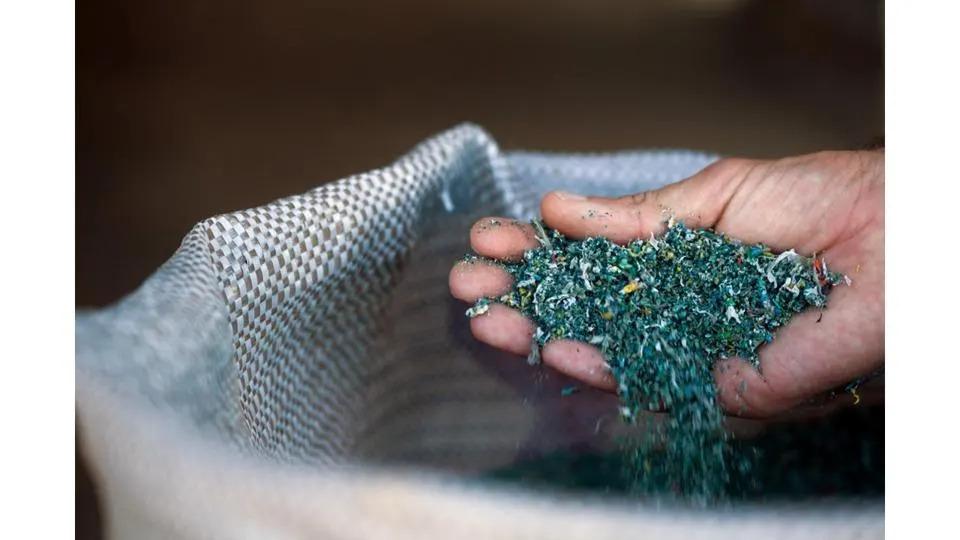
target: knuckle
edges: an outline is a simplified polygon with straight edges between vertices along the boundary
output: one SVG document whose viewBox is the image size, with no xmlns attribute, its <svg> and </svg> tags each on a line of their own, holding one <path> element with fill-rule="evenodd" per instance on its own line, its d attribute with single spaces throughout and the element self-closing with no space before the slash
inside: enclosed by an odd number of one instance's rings
<svg viewBox="0 0 960 540">
<path fill-rule="evenodd" d="M 724 157 L 714 162 L 705 168 L 701 173 L 719 177 L 728 177 L 733 176 L 748 168 L 753 162 L 753 160 L 743 158 L 731 157 Z"/>
<path fill-rule="evenodd" d="M 628 205 L 632 207 L 642 207 L 652 202 L 656 201 L 656 191 L 645 191 L 621 197 L 620 201 L 624 201 Z"/>
</svg>

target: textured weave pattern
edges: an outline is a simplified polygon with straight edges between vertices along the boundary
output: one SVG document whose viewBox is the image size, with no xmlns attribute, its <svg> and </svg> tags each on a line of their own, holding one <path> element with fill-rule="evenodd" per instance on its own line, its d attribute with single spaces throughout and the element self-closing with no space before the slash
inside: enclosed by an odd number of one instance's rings
<svg viewBox="0 0 960 540">
<path fill-rule="evenodd" d="M 452 263 L 467 250 L 467 230 L 483 215 L 532 218 L 543 193 L 552 188 L 611 195 L 649 189 L 691 175 L 714 159 L 709 155 L 687 152 L 634 152 L 606 155 L 559 155 L 500 152 L 490 137 L 476 126 L 463 125 L 430 139 L 393 164 L 259 207 L 209 218 L 192 229 L 177 253 L 133 294 L 111 308 L 77 315 L 78 409 L 88 452 L 101 480 L 116 535 L 230 538 L 326 536 L 353 538 L 376 536 L 416 537 L 426 524 L 435 531 L 518 531 L 518 536 L 591 537 L 601 522 L 638 531 L 684 531 L 685 514 L 675 516 L 681 526 L 650 524 L 633 511 L 601 518 L 602 508 L 586 501 L 575 503 L 580 521 L 594 523 L 591 530 L 558 526 L 532 503 L 502 500 L 495 490 L 472 495 L 492 520 L 479 525 L 474 503 L 464 503 L 462 515 L 430 510 L 443 499 L 430 486 L 402 476 L 410 467 L 472 473 L 559 449 L 608 448 L 623 427 L 615 418 L 615 397 L 586 391 L 561 399 L 564 378 L 483 346 L 470 337 L 462 306 L 448 295 L 447 274 Z M 824 521 L 819 527 L 837 537 L 876 529 L 873 513 L 855 520 Z M 342 480 L 344 467 L 386 472 L 386 479 Z M 401 516 L 384 509 L 402 499 L 411 510 Z M 777 517 L 764 514 L 762 531 L 777 530 Z M 383 508 L 377 501 L 391 491 L 401 497 Z M 286 476 L 289 466 L 299 468 L 294 482 Z"/>
<path fill-rule="evenodd" d="M 442 202 L 451 203 L 451 185 L 469 186 L 468 175 L 481 190 L 493 191 L 492 144 L 478 129 L 466 127 L 445 134 L 423 145 L 391 167 L 352 177 L 300 196 L 292 197 L 258 208 L 212 218 L 204 223 L 217 275 L 226 296 L 241 390 L 240 405 L 256 446 L 268 454 L 315 459 L 339 458 L 347 454 L 354 442 L 367 377 L 377 361 L 372 354 L 384 308 L 391 297 L 403 263 L 430 216 L 442 210 Z"/>
</svg>

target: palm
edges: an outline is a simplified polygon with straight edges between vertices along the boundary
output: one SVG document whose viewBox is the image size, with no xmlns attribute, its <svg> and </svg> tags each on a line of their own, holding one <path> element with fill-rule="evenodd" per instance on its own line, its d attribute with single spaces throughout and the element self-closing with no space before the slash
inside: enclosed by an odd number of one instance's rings
<svg viewBox="0 0 960 540">
<path fill-rule="evenodd" d="M 853 280 L 853 286 L 835 289 L 822 319 L 814 311 L 800 314 L 778 333 L 776 341 L 760 349 L 762 375 L 742 360 L 732 359 L 718 364 L 716 373 L 722 403 L 730 412 L 764 416 L 785 410 L 805 399 L 880 368 L 883 362 L 884 282 L 884 226 L 883 155 L 875 152 L 830 152 L 776 161 L 723 160 L 685 181 L 654 192 L 616 199 L 584 198 L 555 193 L 545 197 L 541 209 L 546 224 L 572 237 L 605 236 L 621 243 L 659 231 L 667 213 L 695 227 L 711 227 L 747 242 L 762 242 L 778 250 L 794 248 L 803 254 L 821 253 L 832 270 L 843 272 Z M 582 343 L 559 341 L 546 345 L 543 360 L 560 371 L 603 389 L 616 388 L 597 349 Z M 471 320 L 472 331 L 479 340 L 518 354 L 527 354 L 533 324 L 505 306 L 494 306 L 489 315 Z M 537 244 L 528 226 L 495 226 L 483 219 L 471 231 L 471 245 L 479 254 L 498 259 L 514 259 Z M 489 265 L 460 265 L 451 272 L 450 284 L 453 295 L 466 301 L 499 294 L 510 287 L 510 278 L 502 269 Z"/>
</svg>

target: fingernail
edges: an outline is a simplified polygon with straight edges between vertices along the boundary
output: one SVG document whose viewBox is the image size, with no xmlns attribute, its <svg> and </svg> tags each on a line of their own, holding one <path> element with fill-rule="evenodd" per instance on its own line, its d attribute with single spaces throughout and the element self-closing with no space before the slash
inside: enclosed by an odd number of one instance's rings
<svg viewBox="0 0 960 540">
<path fill-rule="evenodd" d="M 587 197 L 578 194 L 562 191 L 555 191 L 554 193 L 560 200 L 569 201 L 583 201 L 587 200 Z"/>
</svg>

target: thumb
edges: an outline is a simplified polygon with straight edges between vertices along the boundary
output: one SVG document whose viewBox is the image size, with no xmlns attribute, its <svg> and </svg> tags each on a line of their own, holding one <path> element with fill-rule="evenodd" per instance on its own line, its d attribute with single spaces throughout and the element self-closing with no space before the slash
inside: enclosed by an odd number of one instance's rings
<svg viewBox="0 0 960 540">
<path fill-rule="evenodd" d="M 615 198 L 585 196 L 557 191 L 548 193 L 541 202 L 541 214 L 546 225 L 572 238 L 602 236 L 621 244 L 662 232 L 665 222 L 671 217 L 681 220 L 690 228 L 712 227 L 718 220 L 749 171 L 756 164 L 754 160 L 726 158 L 712 164 L 688 179 L 656 190 Z"/>
</svg>

